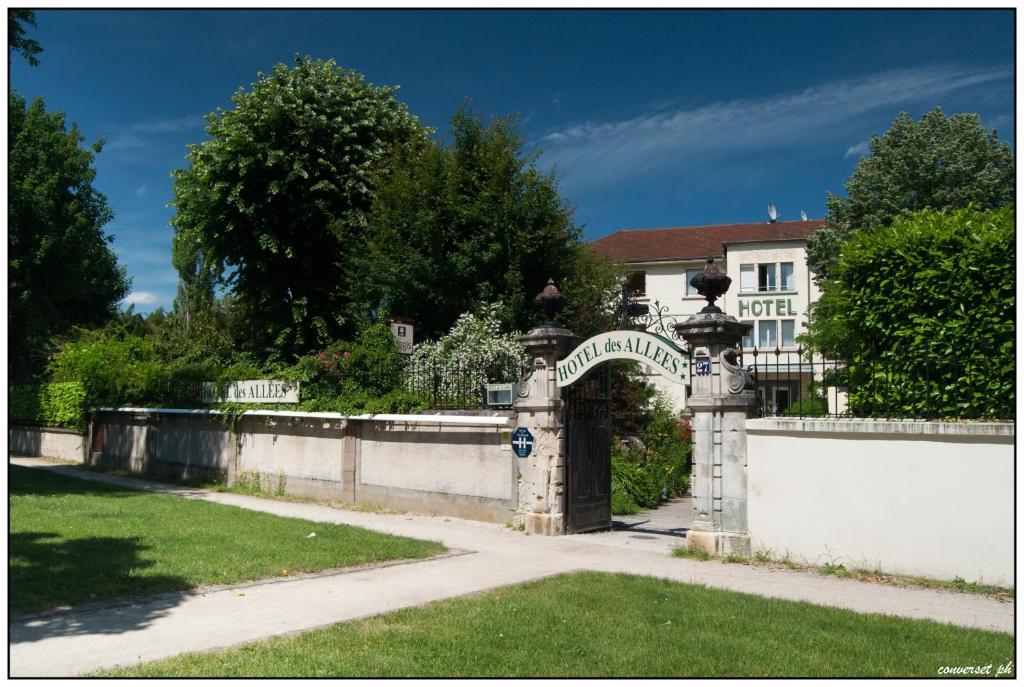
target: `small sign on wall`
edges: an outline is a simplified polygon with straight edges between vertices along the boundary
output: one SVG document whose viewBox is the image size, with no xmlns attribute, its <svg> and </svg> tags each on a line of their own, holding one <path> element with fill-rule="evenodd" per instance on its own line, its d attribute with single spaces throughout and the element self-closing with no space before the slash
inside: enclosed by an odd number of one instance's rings
<svg viewBox="0 0 1024 687">
<path fill-rule="evenodd" d="M 243 380 L 229 383 L 224 388 L 223 394 L 218 395 L 218 384 L 211 382 L 204 382 L 202 386 L 202 402 L 207 403 L 232 402 L 247 403 L 299 403 L 299 383 L 279 380 Z"/>
<path fill-rule="evenodd" d="M 525 458 L 529 456 L 532 451 L 534 440 L 532 433 L 526 428 L 522 427 L 518 427 L 512 434 L 511 446 L 516 455 L 521 458 Z"/>
<path fill-rule="evenodd" d="M 711 374 L 711 362 L 710 358 L 698 357 L 700 358 L 695 358 L 694 363 L 695 374 L 698 376 L 705 376 Z"/>
</svg>

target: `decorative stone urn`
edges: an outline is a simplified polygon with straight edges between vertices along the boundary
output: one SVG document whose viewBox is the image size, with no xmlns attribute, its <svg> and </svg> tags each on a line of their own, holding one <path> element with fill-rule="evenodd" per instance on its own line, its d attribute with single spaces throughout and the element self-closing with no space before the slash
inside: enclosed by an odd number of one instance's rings
<svg viewBox="0 0 1024 687">
<path fill-rule="evenodd" d="M 750 554 L 750 541 L 747 524 L 747 470 L 745 421 L 754 415 L 756 400 L 752 374 L 743 369 L 741 340 L 753 327 L 723 312 L 714 302 L 726 292 L 732 281 L 709 259 L 704 271 L 689 281 L 709 302 L 701 312 L 674 326 L 677 334 L 686 340 L 691 352 L 691 389 L 686 405 L 693 413 L 693 462 L 692 489 L 695 510 L 692 529 L 687 533 L 687 546 L 692 550 L 701 550 L 717 555 Z"/>
</svg>

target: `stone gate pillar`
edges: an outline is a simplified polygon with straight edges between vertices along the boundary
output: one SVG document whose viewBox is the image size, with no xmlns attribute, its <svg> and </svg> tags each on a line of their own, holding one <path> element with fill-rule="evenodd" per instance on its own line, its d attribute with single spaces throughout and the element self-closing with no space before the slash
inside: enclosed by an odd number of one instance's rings
<svg viewBox="0 0 1024 687">
<path fill-rule="evenodd" d="M 546 308 L 548 321 L 524 335 L 521 340 L 532 358 L 531 370 L 521 383 L 514 405 L 518 427 L 527 428 L 533 436 L 533 446 L 529 457 L 516 459 L 519 471 L 518 504 L 514 524 L 533 534 L 554 535 L 564 534 L 566 526 L 565 513 L 565 454 L 564 409 L 560 388 L 556 386 L 555 364 L 576 338 L 571 332 L 555 322 L 554 318 L 564 305 L 565 299 L 550 280 L 544 290 L 535 300 Z"/>
<path fill-rule="evenodd" d="M 708 306 L 675 327 L 677 333 L 689 343 L 692 357 L 690 372 L 692 390 L 686 404 L 693 412 L 693 470 L 694 522 L 687 536 L 688 548 L 718 555 L 733 553 L 750 555 L 750 541 L 747 523 L 747 469 L 745 421 L 754 414 L 756 399 L 752 375 L 740 366 L 741 339 L 753 327 L 740 322 L 714 305 L 714 300 L 725 293 L 731 280 L 717 269 L 710 258 L 705 271 L 692 279 L 691 284 L 708 299 Z"/>
</svg>

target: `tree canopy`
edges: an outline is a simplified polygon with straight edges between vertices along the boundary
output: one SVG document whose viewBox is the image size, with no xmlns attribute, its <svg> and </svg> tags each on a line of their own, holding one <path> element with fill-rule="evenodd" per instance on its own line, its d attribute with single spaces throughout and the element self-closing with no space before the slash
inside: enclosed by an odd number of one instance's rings
<svg viewBox="0 0 1024 687">
<path fill-rule="evenodd" d="M 985 130 L 976 114 L 957 114 L 947 117 L 938 106 L 915 123 L 906 113 L 899 113 L 888 131 L 870 140 L 870 156 L 862 158 L 846 185 L 846 197 L 828 194 L 826 225 L 809 239 L 808 260 L 819 280 L 831 279 L 842 244 L 856 232 L 886 225 L 902 213 L 928 209 L 943 212 L 964 208 L 970 205 L 979 210 L 998 208 L 1014 203 L 1014 154 L 1008 144 L 999 140 L 997 132 Z"/>
<path fill-rule="evenodd" d="M 25 25 L 36 26 L 34 11 L 26 9 L 8 9 L 8 33 L 9 53 L 13 51 L 18 53 L 32 66 L 39 66 L 38 55 L 44 51 L 36 40 L 27 37 Z"/>
<path fill-rule="evenodd" d="M 422 143 L 429 133 L 395 96 L 395 89 L 371 85 L 361 75 L 328 61 L 296 57 L 294 66 L 276 65 L 270 75 L 261 74 L 248 90 L 241 88 L 233 97 L 234 109 L 219 109 L 207 116 L 209 140 L 190 146 L 188 169 L 174 172 L 174 260 L 188 299 L 208 296 L 207 276 L 228 287 L 233 297 L 239 342 L 246 350 L 289 358 L 312 350 L 353 331 L 347 317 L 356 259 L 364 250 L 369 211 L 379 183 L 398 149 Z"/>
<path fill-rule="evenodd" d="M 535 168 L 536 154 L 526 154 L 514 119 L 500 117 L 486 122 L 466 104 L 452 117 L 448 141 L 440 144 L 429 141 L 407 149 L 394 161 L 392 175 L 382 183 L 370 217 L 368 249 L 359 262 L 362 277 L 359 300 L 369 312 L 383 310 L 417 319 L 417 336 L 432 337 L 445 333 L 460 316 L 483 303 L 501 303 L 500 318 L 507 329 L 527 329 L 540 316 L 530 301 L 550 277 L 562 282 L 575 271 L 577 257 L 581 254 L 580 229 L 572 222 L 573 209 L 559 195 L 556 177 Z"/>
<path fill-rule="evenodd" d="M 47 113 L 43 100 L 37 98 L 29 107 L 19 93 L 12 91 L 9 98 L 9 258 L 8 269 L 10 368 L 12 377 L 22 377 L 39 368 L 40 359 L 46 355 L 50 336 L 77 326 L 98 326 L 114 315 L 117 305 L 129 291 L 130 281 L 109 246 L 112 239 L 101 230 L 113 215 L 104 196 L 93 188 L 95 154 L 102 149 L 102 140 L 89 148 L 79 147 L 84 138 L 74 123 L 67 130 L 63 112 Z"/>
</svg>

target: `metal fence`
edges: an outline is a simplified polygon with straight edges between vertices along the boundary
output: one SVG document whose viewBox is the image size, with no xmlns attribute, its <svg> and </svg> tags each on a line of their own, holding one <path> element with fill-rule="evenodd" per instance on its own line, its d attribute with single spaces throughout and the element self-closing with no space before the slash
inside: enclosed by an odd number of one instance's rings
<svg viewBox="0 0 1024 687">
<path fill-rule="evenodd" d="M 405 384 L 407 390 L 424 399 L 430 408 L 445 409 L 472 409 L 488 407 L 487 384 L 517 384 L 529 369 L 529 364 L 514 359 L 493 364 L 467 364 L 449 360 L 426 363 L 410 363 L 405 370 Z M 511 399 L 515 399 L 515 387 L 513 387 Z"/>
<path fill-rule="evenodd" d="M 755 350 L 743 354 L 743 365 L 753 373 L 759 405 L 758 412 L 763 417 L 915 419 L 920 420 L 955 419 L 1010 420 L 1014 418 L 1013 361 L 997 355 L 956 355 L 923 357 L 881 356 L 860 360 L 851 355 L 839 360 L 798 348 L 791 350 Z"/>
</svg>

